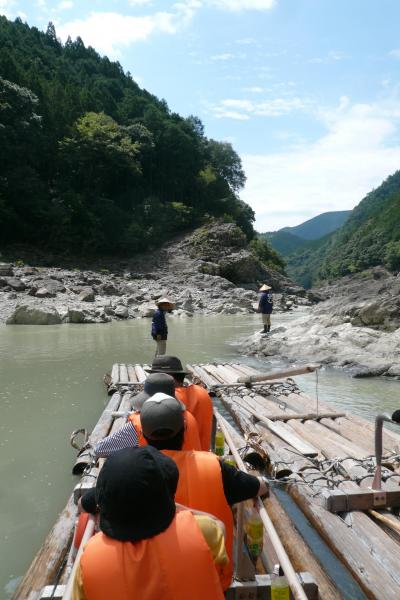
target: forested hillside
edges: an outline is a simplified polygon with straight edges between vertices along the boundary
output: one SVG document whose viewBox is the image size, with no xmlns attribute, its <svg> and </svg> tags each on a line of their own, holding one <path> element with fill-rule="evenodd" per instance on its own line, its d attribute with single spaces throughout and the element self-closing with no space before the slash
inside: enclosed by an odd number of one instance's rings
<svg viewBox="0 0 400 600">
<path fill-rule="evenodd" d="M 379 187 L 368 194 L 352 212 L 348 220 L 335 236 L 333 245 L 327 248 L 326 256 L 318 271 L 318 276 L 323 279 L 339 277 L 377 265 L 384 265 L 391 271 L 400 270 L 400 170 L 386 179 Z"/>
<path fill-rule="evenodd" d="M 166 102 L 141 89 L 119 63 L 100 56 L 93 48 L 85 46 L 80 38 L 61 44 L 51 23 L 45 33 L 18 20 L 11 22 L 0 16 L 0 238 L 2 244 L 24 243 L 58 252 L 123 255 L 154 247 L 183 229 L 195 226 L 211 216 L 235 221 L 251 240 L 253 234 L 254 211 L 238 197 L 238 192 L 244 186 L 245 178 L 240 159 L 229 143 L 222 143 L 206 137 L 200 120 L 192 116 L 184 118 L 170 110 Z"/>
<path fill-rule="evenodd" d="M 319 240 L 308 242 L 288 257 L 287 273 L 298 282 L 307 287 L 326 279 L 333 279 L 364 270 L 377 265 L 383 265 L 391 271 L 400 271 L 400 170 L 386 179 L 378 188 L 370 192 L 354 209 L 345 224 L 338 230 Z"/>
</svg>

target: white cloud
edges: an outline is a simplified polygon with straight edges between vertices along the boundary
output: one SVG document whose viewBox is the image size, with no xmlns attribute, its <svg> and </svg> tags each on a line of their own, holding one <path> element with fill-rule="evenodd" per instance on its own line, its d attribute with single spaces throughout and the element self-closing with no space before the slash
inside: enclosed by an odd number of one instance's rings
<svg viewBox="0 0 400 600">
<path fill-rule="evenodd" d="M 394 49 L 389 52 L 389 56 L 393 57 L 397 59 L 400 59 L 400 49 Z"/>
<path fill-rule="evenodd" d="M 400 145 L 391 143 L 398 130 L 400 123 L 400 111 L 396 102 L 389 102 L 381 104 L 361 104 L 351 105 L 347 98 L 342 98 L 338 108 L 331 110 L 319 110 L 318 117 L 326 126 L 327 132 L 314 143 L 302 143 L 296 147 L 283 152 L 260 155 L 243 155 L 242 159 L 247 178 L 247 185 L 241 197 L 255 209 L 257 217 L 256 227 L 259 231 L 274 230 L 287 225 L 294 225 L 325 211 L 351 209 L 372 189 L 377 186 L 390 174 L 400 168 Z"/>
<path fill-rule="evenodd" d="M 326 57 L 315 57 L 308 60 L 309 63 L 320 64 L 330 63 L 344 60 L 348 58 L 347 54 L 341 51 L 331 50 Z"/>
<path fill-rule="evenodd" d="M 234 55 L 230 53 L 224 53 L 220 54 L 211 56 L 211 60 L 216 61 L 225 61 L 230 60 L 234 58 Z"/>
<path fill-rule="evenodd" d="M 64 0 L 58 4 L 57 9 L 62 10 L 67 10 L 73 8 L 74 4 L 71 0 Z"/>
<path fill-rule="evenodd" d="M 137 42 L 145 41 L 149 36 L 160 33 L 169 34 L 176 34 L 180 29 L 188 24 L 199 4 L 196 0 L 189 0 L 183 3 L 178 3 L 173 6 L 175 12 L 158 12 L 151 15 L 141 16 L 127 16 L 112 12 L 93 12 L 85 19 L 77 19 L 58 26 L 56 31 L 63 41 L 70 35 L 73 39 L 80 36 L 86 45 L 90 45 L 111 57 L 119 57 L 121 48 Z"/>
<path fill-rule="evenodd" d="M 218 104 L 210 108 L 216 118 L 238 118 L 237 116 L 232 117 L 231 109 L 235 109 L 235 114 L 241 114 L 243 120 L 251 118 L 252 116 L 259 117 L 277 117 L 298 110 L 304 110 L 310 105 L 310 101 L 296 97 L 292 98 L 277 98 L 260 102 L 256 102 L 252 100 L 234 99 L 224 99 Z"/>
<path fill-rule="evenodd" d="M 236 12 L 247 10 L 268 10 L 272 8 L 275 4 L 275 0 L 208 0 L 214 6 L 221 9 Z"/>
<path fill-rule="evenodd" d="M 3 15 L 10 19 L 11 18 L 15 15 L 15 11 L 13 11 L 13 7 L 15 6 L 15 1 L 13 0 L 0 0 L 0 15 Z"/>
<path fill-rule="evenodd" d="M 129 4 L 132 6 L 142 6 L 148 4 L 149 4 L 153 1 L 151 0 L 129 0 Z"/>
<path fill-rule="evenodd" d="M 243 88 L 243 91 L 246 92 L 251 93 L 255 93 L 257 94 L 265 92 L 265 88 L 264 88 L 257 86 L 250 86 L 252 87 L 247 87 Z"/>
</svg>

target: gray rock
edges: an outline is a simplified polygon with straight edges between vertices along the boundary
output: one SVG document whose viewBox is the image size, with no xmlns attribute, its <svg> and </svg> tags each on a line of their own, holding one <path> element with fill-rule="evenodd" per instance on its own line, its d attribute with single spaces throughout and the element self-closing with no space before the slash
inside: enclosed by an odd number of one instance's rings
<svg viewBox="0 0 400 600">
<path fill-rule="evenodd" d="M 9 277 L 5 279 L 7 285 L 16 291 L 20 292 L 25 290 L 26 289 L 26 285 L 18 278 L 13 277 Z"/>
<path fill-rule="evenodd" d="M 46 288 L 51 294 L 55 295 L 55 294 L 64 292 L 66 290 L 65 286 L 62 282 L 52 278 L 35 278 L 33 284 L 38 288 Z"/>
<path fill-rule="evenodd" d="M 53 308 L 41 307 L 39 308 L 23 305 L 16 307 L 15 311 L 7 321 L 7 324 L 26 325 L 44 325 L 61 324 L 61 318 L 57 310 Z"/>
<path fill-rule="evenodd" d="M 78 324 L 80 323 L 84 323 L 85 321 L 85 315 L 83 310 L 76 309 L 72 308 L 71 310 L 71 307 L 68 311 L 67 320 L 70 323 Z"/>
<path fill-rule="evenodd" d="M 128 318 L 129 314 L 128 308 L 126 306 L 122 305 L 117 305 L 117 306 L 114 311 L 115 316 L 121 318 L 125 319 Z"/>
<path fill-rule="evenodd" d="M 35 296 L 39 298 L 44 298 L 55 297 L 56 295 L 56 293 L 55 292 L 51 292 L 45 287 L 41 287 L 36 291 Z"/>
<path fill-rule="evenodd" d="M 13 269 L 11 264 L 7 263 L 0 263 L 0 277 L 12 277 L 13 275 Z"/>
<path fill-rule="evenodd" d="M 95 294 L 92 288 L 86 288 L 79 293 L 78 299 L 83 302 L 94 302 L 95 300 Z"/>
</svg>

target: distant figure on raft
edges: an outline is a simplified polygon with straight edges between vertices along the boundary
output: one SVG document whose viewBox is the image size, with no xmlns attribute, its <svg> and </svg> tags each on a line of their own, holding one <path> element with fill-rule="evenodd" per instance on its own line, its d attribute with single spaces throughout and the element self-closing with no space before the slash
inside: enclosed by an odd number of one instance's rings
<svg viewBox="0 0 400 600">
<path fill-rule="evenodd" d="M 168 329 L 166 321 L 166 313 L 171 312 L 174 308 L 174 303 L 166 297 L 163 297 L 156 301 L 157 308 L 152 319 L 151 336 L 156 342 L 156 356 L 166 354 L 166 345 L 168 334 Z"/>
<path fill-rule="evenodd" d="M 273 310 L 273 296 L 271 292 L 272 288 L 266 284 L 263 284 L 258 292 L 262 292 L 261 293 L 258 306 L 258 312 L 262 314 L 263 330 L 261 333 L 269 333 L 271 326 L 271 314 Z"/>
</svg>

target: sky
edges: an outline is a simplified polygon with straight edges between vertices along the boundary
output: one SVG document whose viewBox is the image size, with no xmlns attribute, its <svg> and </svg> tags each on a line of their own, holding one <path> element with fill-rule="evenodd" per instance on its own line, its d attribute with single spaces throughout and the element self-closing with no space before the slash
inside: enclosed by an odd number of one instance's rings
<svg viewBox="0 0 400 600">
<path fill-rule="evenodd" d="M 372 189 L 400 167 L 400 0 L 177 0 L 0 0 L 0 13 L 12 19 L 19 16 L 29 24 L 44 30 L 51 19 L 61 39 L 81 37 L 85 44 L 121 63 L 141 87 L 166 100 L 171 110 L 185 116 L 195 114 L 203 121 L 207 137 L 230 142 L 241 158 L 248 180 L 240 196 L 255 210 L 257 231 L 270 231 L 297 224 L 326 211 L 351 209 Z"/>
</svg>

